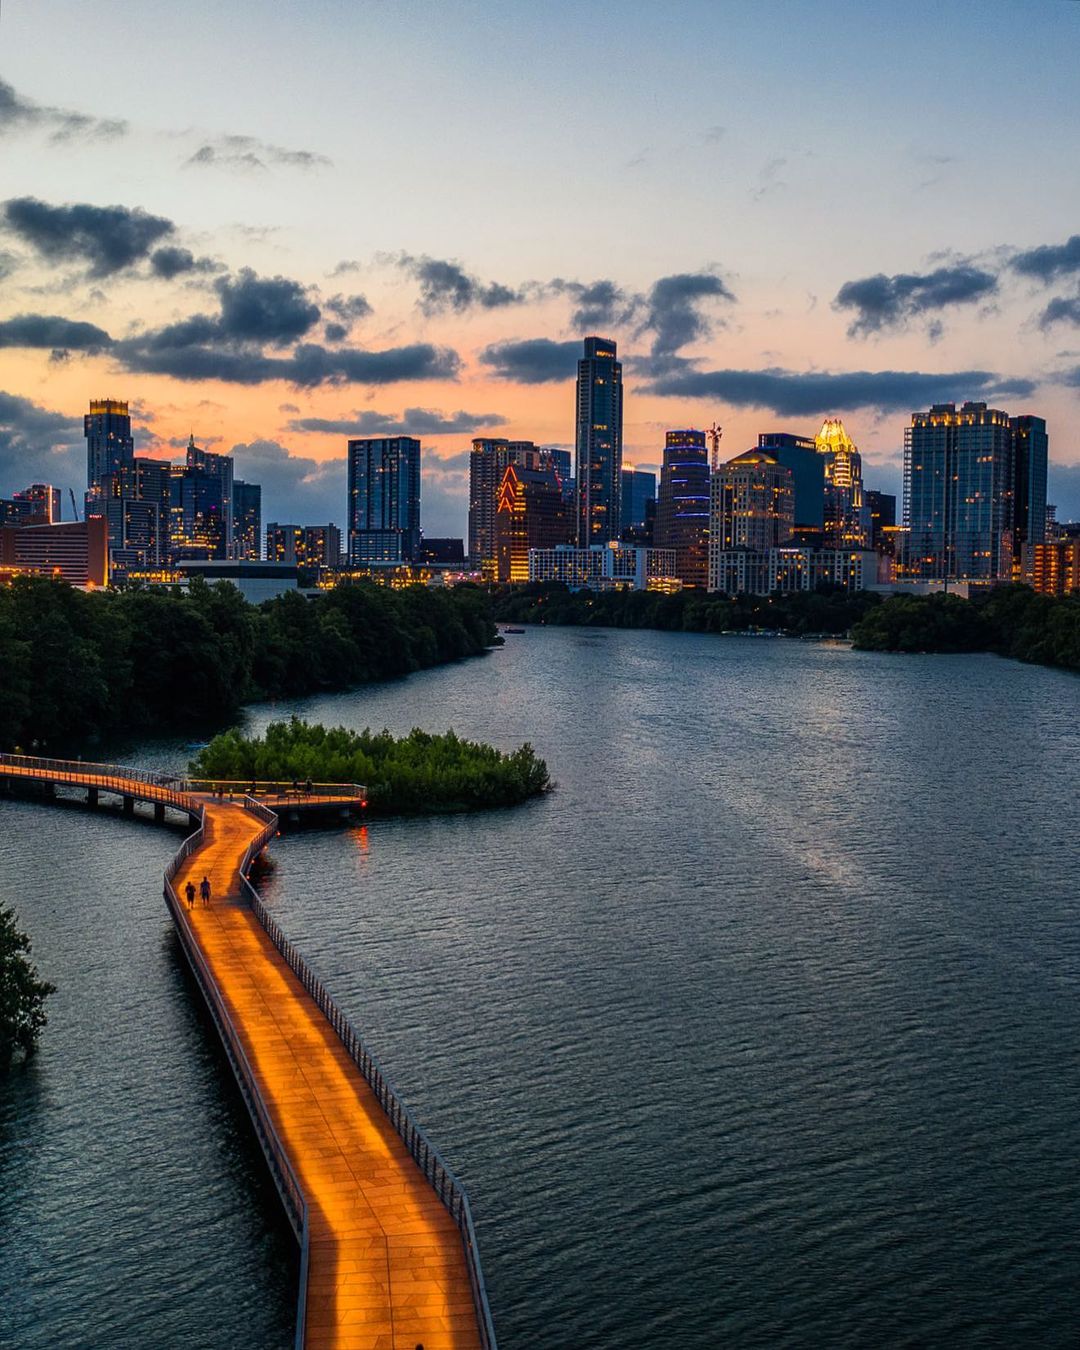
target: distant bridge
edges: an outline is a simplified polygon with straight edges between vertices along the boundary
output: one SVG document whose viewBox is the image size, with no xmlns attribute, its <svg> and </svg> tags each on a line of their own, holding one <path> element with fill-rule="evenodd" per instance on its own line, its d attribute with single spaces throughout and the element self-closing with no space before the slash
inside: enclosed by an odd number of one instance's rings
<svg viewBox="0 0 1080 1350">
<path fill-rule="evenodd" d="M 214 1019 L 301 1250 L 296 1350 L 495 1350 L 496 1344 L 467 1196 L 396 1094 L 380 1066 L 294 945 L 286 939 L 248 879 L 252 862 L 278 832 L 279 814 L 349 812 L 366 807 L 366 789 L 358 785 L 198 782 L 117 766 L 0 754 L 0 785 L 54 795 L 57 787 L 82 789 L 91 805 L 111 793 L 131 815 L 137 802 L 149 803 L 161 823 L 169 810 L 186 815 L 195 828 L 165 872 L 164 896 L 188 961 Z M 197 891 L 204 876 L 211 882 L 212 900 L 204 906 Z M 185 902 L 188 881 L 197 888 L 193 908 Z"/>
</svg>

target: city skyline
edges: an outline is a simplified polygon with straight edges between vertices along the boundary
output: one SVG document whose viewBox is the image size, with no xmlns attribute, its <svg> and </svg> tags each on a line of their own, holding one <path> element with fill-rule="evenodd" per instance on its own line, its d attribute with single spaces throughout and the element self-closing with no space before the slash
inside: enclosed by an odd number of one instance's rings
<svg viewBox="0 0 1080 1350">
<path fill-rule="evenodd" d="M 613 54 L 629 78 L 604 101 L 584 78 L 585 52 L 558 63 L 537 40 L 537 26 L 570 22 L 561 6 L 531 18 L 472 5 L 459 24 L 425 8 L 425 23 L 318 2 L 299 26 L 276 14 L 257 67 L 220 81 L 220 52 L 241 41 L 256 10 L 248 3 L 194 25 L 153 2 L 154 32 L 174 43 L 178 59 L 165 77 L 139 58 L 148 39 L 130 33 L 126 82 L 94 88 L 81 76 L 89 61 L 108 59 L 121 10 L 109 2 L 57 24 L 57 5 L 5 8 L 0 129 L 7 168 L 0 240 L 0 493 L 36 480 L 78 486 L 82 413 L 91 397 L 127 397 L 139 427 L 138 454 L 180 456 L 188 438 L 236 457 L 236 477 L 265 484 L 267 513 L 344 522 L 337 486 L 349 437 L 413 434 L 423 442 L 425 523 L 434 535 L 465 535 L 469 442 L 480 434 L 572 447 L 574 366 L 582 337 L 599 332 L 617 341 L 626 369 L 625 463 L 659 468 L 665 430 L 722 423 L 730 453 L 752 448 L 760 431 L 812 432 L 825 416 L 842 416 L 861 449 L 867 481 L 898 494 L 907 415 L 936 401 L 983 400 L 1047 418 L 1053 449 L 1049 494 L 1065 519 L 1080 515 L 1080 342 L 1080 186 L 1060 167 L 1072 158 L 1068 55 L 1080 30 L 1080 6 L 979 6 L 916 7 L 928 22 L 831 3 L 807 13 L 776 3 L 754 8 L 686 5 L 683 26 L 630 5 Z M 523 93 L 492 125 L 469 100 L 446 100 L 464 72 L 496 62 L 515 68 Z M 1036 60 L 1044 78 L 1024 95 L 976 83 L 952 89 L 948 73 L 961 44 L 969 62 Z M 761 84 L 801 78 L 843 81 L 842 111 L 812 99 L 799 118 L 754 96 Z M 335 95 L 295 79 L 287 113 L 264 93 L 299 48 Z M 402 69 L 410 74 L 411 103 L 377 97 Z M 363 59 L 369 97 L 359 97 L 339 52 Z M 1009 189 L 1006 172 L 1020 163 L 1040 202 Z M 393 162 L 396 193 L 380 188 Z M 710 49 L 726 54 L 715 80 Z"/>
</svg>

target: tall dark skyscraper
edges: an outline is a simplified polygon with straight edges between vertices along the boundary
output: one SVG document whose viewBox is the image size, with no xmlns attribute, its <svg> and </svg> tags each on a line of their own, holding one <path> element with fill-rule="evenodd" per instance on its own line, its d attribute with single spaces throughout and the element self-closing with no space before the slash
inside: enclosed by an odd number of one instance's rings
<svg viewBox="0 0 1080 1350">
<path fill-rule="evenodd" d="M 354 565 L 409 562 L 420 556 L 420 530 L 421 445 L 419 440 L 406 436 L 349 440 L 348 445 L 348 515 L 349 559 Z"/>
<path fill-rule="evenodd" d="M 103 400 L 91 400 L 89 413 L 84 416 L 84 433 L 87 444 L 87 482 L 86 505 L 88 514 L 104 515 L 101 505 L 106 494 L 105 479 L 131 467 L 134 457 L 134 448 L 128 402 L 104 398 Z"/>
<path fill-rule="evenodd" d="M 621 525 L 623 532 L 630 527 L 643 527 L 656 510 L 650 508 L 650 502 L 655 509 L 657 482 L 656 474 L 652 472 L 628 467 L 624 467 L 622 471 L 621 510 Z"/>
<path fill-rule="evenodd" d="M 233 522 L 234 554 L 237 559 L 258 561 L 261 556 L 261 485 L 234 479 L 233 488 Z"/>
<path fill-rule="evenodd" d="M 656 547 L 676 550 L 676 573 L 687 587 L 706 588 L 708 577 L 708 552 L 710 501 L 710 470 L 705 432 L 696 430 L 667 431 L 661 471 L 655 533 Z"/>
<path fill-rule="evenodd" d="M 226 550 L 224 556 L 233 556 L 233 498 L 234 464 L 231 456 L 215 453 L 197 446 L 191 434 L 186 453 L 186 462 L 189 470 L 219 480 L 221 487 L 220 493 L 222 516 L 222 526 Z"/>
<path fill-rule="evenodd" d="M 616 356 L 616 342 L 598 337 L 584 339 L 584 357 L 579 361 L 576 394 L 576 459 L 577 537 L 579 548 L 618 540 L 620 532 L 623 408 L 622 367 Z"/>
<path fill-rule="evenodd" d="M 1046 503 L 1048 452 L 1048 439 L 1045 419 L 1036 416 L 1023 415 L 1010 418 L 1013 441 L 1014 465 L 1013 521 L 1015 558 L 1019 562 L 1024 547 L 1044 542 L 1046 537 Z"/>
</svg>

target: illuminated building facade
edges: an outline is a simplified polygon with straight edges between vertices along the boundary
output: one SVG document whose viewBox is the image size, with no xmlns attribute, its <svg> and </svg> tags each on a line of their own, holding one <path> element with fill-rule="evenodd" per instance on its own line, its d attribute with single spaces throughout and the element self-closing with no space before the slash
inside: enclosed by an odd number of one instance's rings
<svg viewBox="0 0 1080 1350">
<path fill-rule="evenodd" d="M 128 402 L 104 398 L 103 400 L 91 400 L 89 413 L 84 416 L 84 434 L 87 444 L 87 472 L 86 515 L 104 514 L 99 507 L 106 493 L 105 480 L 132 465 L 134 457 L 134 448 Z"/>
<path fill-rule="evenodd" d="M 707 585 L 710 514 L 710 470 L 705 431 L 673 430 L 666 433 L 660 479 L 655 530 L 656 547 L 675 550 L 676 572 L 686 587 L 705 589 Z"/>
<path fill-rule="evenodd" d="M 719 590 L 719 554 L 741 547 L 763 554 L 790 542 L 794 523 L 794 485 L 792 471 L 768 452 L 755 448 L 720 466 L 711 478 L 711 492 L 708 590 Z"/>
<path fill-rule="evenodd" d="M 97 515 L 80 522 L 33 525 L 0 528 L 0 566 L 41 575 L 60 577 L 75 586 L 84 587 L 104 586 L 109 578 L 108 526 L 104 516 Z"/>
<path fill-rule="evenodd" d="M 505 472 L 511 464 L 532 471 L 554 471 L 564 498 L 569 497 L 570 453 L 563 449 L 537 447 L 533 441 L 498 438 L 475 438 L 472 443 L 470 459 L 470 484 L 468 530 L 468 554 L 473 567 L 495 574 L 495 531 L 499 494 Z"/>
<path fill-rule="evenodd" d="M 222 521 L 225 544 L 225 558 L 233 555 L 233 502 L 234 464 L 231 456 L 215 453 L 196 446 L 192 435 L 189 440 L 186 452 L 186 464 L 189 471 L 219 481 Z"/>
<path fill-rule="evenodd" d="M 558 582 L 573 590 L 585 589 L 598 590 L 625 589 L 662 591 L 669 594 L 681 589 L 681 582 L 675 573 L 676 561 L 674 550 L 629 546 L 614 541 L 604 545 L 595 545 L 585 548 L 569 545 L 529 551 L 529 580 L 533 582 Z"/>
<path fill-rule="evenodd" d="M 406 436 L 358 439 L 348 441 L 348 533 L 349 559 L 352 564 L 411 562 L 419 555 L 421 534 L 420 527 L 421 446 L 419 440 Z"/>
<path fill-rule="evenodd" d="M 870 546 L 869 514 L 864 503 L 861 456 L 839 418 L 826 418 L 815 440 L 817 452 L 824 458 L 824 542 L 827 547 L 843 549 L 860 549 Z"/>
<path fill-rule="evenodd" d="M 203 473 L 198 470 L 182 466 L 172 466 L 170 472 L 170 503 L 169 552 L 172 560 L 225 560 L 230 553 L 230 537 L 227 531 L 227 522 L 231 514 L 231 486 L 227 512 L 224 498 L 225 484 L 221 475 Z"/>
<path fill-rule="evenodd" d="M 622 368 L 614 341 L 598 337 L 584 339 L 584 356 L 578 363 L 576 394 L 576 431 L 575 472 L 577 503 L 577 545 L 583 547 L 618 540 L 620 532 L 623 413 Z"/>
<path fill-rule="evenodd" d="M 14 501 L 27 504 L 29 518 L 37 523 L 56 524 L 62 522 L 62 498 L 60 489 L 47 484 L 32 484 L 28 488 L 14 494 Z"/>
<path fill-rule="evenodd" d="M 240 560 L 257 561 L 261 556 L 262 529 L 261 524 L 261 485 L 233 479 L 233 556 Z"/>
<path fill-rule="evenodd" d="M 570 542 L 571 525 L 559 480 L 554 468 L 532 470 L 511 463 L 505 470 L 499 490 L 495 524 L 495 580 L 504 583 L 529 581 L 529 550 L 553 548 Z"/>
<path fill-rule="evenodd" d="M 1080 593 L 1080 538 L 1064 538 L 1059 540 L 1026 545 L 1024 553 L 1023 580 L 1039 593 L 1058 597 L 1070 594 Z"/>
<path fill-rule="evenodd" d="M 714 556 L 712 589 L 729 595 L 744 594 L 764 595 L 812 591 L 824 586 L 835 586 L 850 591 L 863 589 L 877 580 L 877 555 L 868 550 L 813 549 L 798 547 L 765 550 L 743 549 L 720 550 Z"/>
<path fill-rule="evenodd" d="M 1045 528 L 1045 429 L 1027 428 L 1022 452 L 1028 461 L 1024 470 L 1027 498 L 1021 521 L 1016 513 L 1017 437 L 1016 419 L 981 402 L 966 402 L 958 409 L 953 403 L 934 405 L 926 413 L 914 413 L 905 434 L 904 471 L 904 524 L 907 530 L 905 553 L 897 566 L 899 578 L 914 581 L 956 581 L 978 586 L 1008 580 L 1013 574 L 1017 527 L 1033 535 L 1031 542 L 1042 542 Z M 1023 419 L 1038 424 L 1042 419 Z"/>
<path fill-rule="evenodd" d="M 132 462 L 104 480 L 104 499 L 99 505 L 108 523 L 112 566 L 122 570 L 134 567 L 156 566 L 167 562 L 170 555 L 170 510 L 173 467 L 169 462 L 136 456 Z"/>
<path fill-rule="evenodd" d="M 305 526 L 272 522 L 266 527 L 266 558 L 268 562 L 291 564 L 303 568 L 340 567 L 342 556 L 340 529 L 334 525 Z"/>
<path fill-rule="evenodd" d="M 784 432 L 759 433 L 758 449 L 767 452 L 792 472 L 794 521 L 792 536 L 798 543 L 813 547 L 821 547 L 824 541 L 825 460 L 818 450 L 815 438 Z"/>
</svg>

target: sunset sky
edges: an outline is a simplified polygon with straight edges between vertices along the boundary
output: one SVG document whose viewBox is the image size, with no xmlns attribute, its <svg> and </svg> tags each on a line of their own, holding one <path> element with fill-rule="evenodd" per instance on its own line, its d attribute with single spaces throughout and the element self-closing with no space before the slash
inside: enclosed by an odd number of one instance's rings
<svg viewBox="0 0 1080 1350">
<path fill-rule="evenodd" d="M 345 521 L 345 437 L 408 430 L 425 444 L 422 514 L 424 533 L 464 535 L 469 440 L 483 432 L 572 445 L 574 362 L 585 332 L 616 338 L 626 366 L 625 461 L 655 466 L 667 427 L 721 425 L 732 456 L 769 429 L 814 433 L 825 415 L 840 415 L 865 456 L 867 483 L 896 492 L 906 415 L 935 401 L 975 398 L 1049 420 L 1050 492 L 1062 519 L 1080 519 L 1080 5 L 1072 0 L 920 0 L 900 6 L 865 0 L 751 0 L 605 6 L 332 0 L 165 3 L 161 0 L 4 0 L 0 21 L 0 497 L 39 479 L 84 489 L 82 415 L 91 396 L 131 400 L 141 453 L 178 457 L 187 438 L 235 453 L 238 476 L 264 483 L 264 520 Z"/>
</svg>

